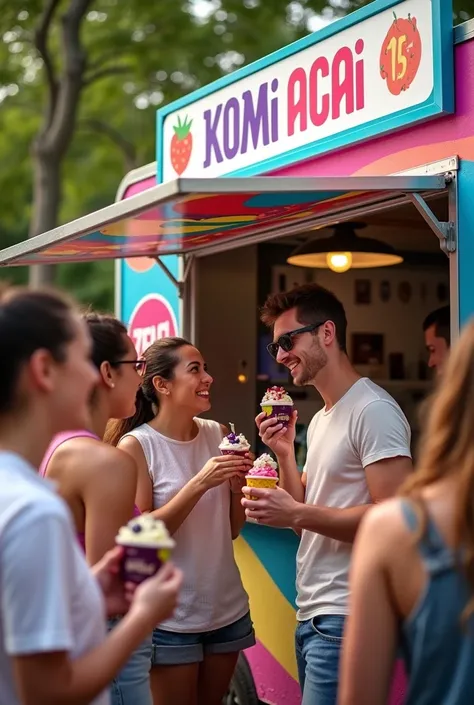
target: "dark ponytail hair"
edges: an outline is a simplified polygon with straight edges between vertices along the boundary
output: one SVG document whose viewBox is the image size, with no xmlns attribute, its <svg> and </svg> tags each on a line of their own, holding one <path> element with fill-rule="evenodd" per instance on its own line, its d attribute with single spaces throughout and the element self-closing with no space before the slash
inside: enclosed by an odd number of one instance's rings
<svg viewBox="0 0 474 705">
<path fill-rule="evenodd" d="M 0 291 L 0 413 L 7 413 L 16 408 L 19 402 L 17 395 L 17 385 L 22 368 L 38 349 L 47 349 L 57 363 L 65 362 L 67 355 L 66 346 L 75 339 L 77 332 L 73 319 L 75 308 L 69 300 L 54 290 L 30 290 L 18 287 L 2 287 Z"/>
<path fill-rule="evenodd" d="M 135 415 L 127 419 L 110 421 L 107 427 L 104 439 L 109 444 L 116 446 L 122 437 L 139 426 L 150 421 L 155 417 L 159 402 L 153 382 L 154 378 L 158 376 L 168 380 L 173 379 L 174 371 L 179 361 L 178 350 L 183 347 L 192 345 L 187 340 L 177 337 L 165 337 L 157 340 L 143 353 L 147 363 L 142 383 L 137 394 Z"/>
<path fill-rule="evenodd" d="M 124 324 L 112 315 L 92 312 L 88 312 L 83 315 L 83 319 L 88 327 L 93 343 L 92 360 L 98 370 L 102 363 L 108 361 L 113 367 L 115 362 L 121 360 L 128 351 L 127 338 L 128 333 Z"/>
</svg>

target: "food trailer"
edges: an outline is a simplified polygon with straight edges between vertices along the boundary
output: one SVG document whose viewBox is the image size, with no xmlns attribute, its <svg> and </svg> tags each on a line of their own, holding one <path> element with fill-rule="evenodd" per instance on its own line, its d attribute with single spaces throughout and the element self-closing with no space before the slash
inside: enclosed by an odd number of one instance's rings
<svg viewBox="0 0 474 705">
<path fill-rule="evenodd" d="M 157 111 L 157 161 L 127 175 L 119 187 L 116 203 L 0 252 L 0 266 L 46 264 L 116 258 L 116 311 L 127 322 L 139 354 L 159 336 L 182 334 L 201 347 L 215 379 L 212 416 L 223 422 L 233 421 L 258 446 L 253 420 L 266 385 L 289 382 L 287 376 L 263 354 L 269 334 L 258 323 L 258 309 L 269 292 L 307 281 L 317 281 L 332 289 L 345 304 L 349 320 L 349 353 L 354 364 L 398 398 L 408 416 L 430 386 L 423 359 L 422 319 L 431 309 L 450 303 L 452 340 L 474 310 L 474 288 L 470 280 L 474 257 L 472 201 L 474 169 L 474 20 L 453 28 L 450 0 L 376 0 L 362 9 Z M 295 618 L 295 555 L 298 539 L 292 532 L 248 524 L 234 547 L 249 596 L 258 643 L 240 659 L 228 701 L 244 705 L 301 703 L 293 645 Z M 304 428 L 321 403 L 313 389 L 290 389 L 299 411 L 298 462 L 304 463 Z M 402 702 L 403 673 L 396 670 L 391 704 Z M 363 225 L 369 237 L 358 236 Z"/>
</svg>

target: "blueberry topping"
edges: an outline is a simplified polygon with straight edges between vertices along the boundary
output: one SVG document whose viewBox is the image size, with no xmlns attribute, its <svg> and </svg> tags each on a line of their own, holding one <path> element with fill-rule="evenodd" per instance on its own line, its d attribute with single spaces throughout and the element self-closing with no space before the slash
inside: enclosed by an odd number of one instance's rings
<svg viewBox="0 0 474 705">
<path fill-rule="evenodd" d="M 136 533 L 140 533 L 142 531 L 142 527 L 138 524 L 134 524 L 132 528 L 132 531 Z"/>
</svg>

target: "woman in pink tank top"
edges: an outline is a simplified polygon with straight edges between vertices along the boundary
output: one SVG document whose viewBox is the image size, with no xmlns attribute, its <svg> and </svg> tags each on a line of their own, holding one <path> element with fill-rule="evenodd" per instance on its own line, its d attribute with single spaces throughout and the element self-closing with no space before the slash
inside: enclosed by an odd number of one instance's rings
<svg viewBox="0 0 474 705">
<path fill-rule="evenodd" d="M 39 469 L 39 472 L 41 476 L 45 477 L 47 467 L 52 456 L 59 446 L 65 442 L 73 438 L 82 437 L 86 437 L 98 439 L 96 435 L 88 431 L 85 430 L 81 431 L 69 431 L 58 433 L 50 444 Z M 78 530 L 77 535 L 80 544 L 85 553 L 85 533 Z"/>
<path fill-rule="evenodd" d="M 124 325 L 112 316 L 89 313 L 84 317 L 93 342 L 92 359 L 99 373 L 99 381 L 90 399 L 90 423 L 88 428 L 64 432 L 54 438 L 43 460 L 40 471 L 43 475 L 56 482 L 60 494 L 70 507 L 79 539 L 90 565 L 94 565 L 114 544 L 119 528 L 140 512 L 134 505 L 137 479 L 135 464 L 128 454 L 103 442 L 106 425 L 110 419 L 123 419 L 133 415 L 136 407 L 136 396 L 146 364 L 144 360 L 138 360 L 135 348 Z M 112 684 L 112 705 L 151 705 L 149 678 L 151 643 L 151 637 L 132 657 L 127 665 Z M 114 619 L 109 627 L 116 625 Z"/>
</svg>

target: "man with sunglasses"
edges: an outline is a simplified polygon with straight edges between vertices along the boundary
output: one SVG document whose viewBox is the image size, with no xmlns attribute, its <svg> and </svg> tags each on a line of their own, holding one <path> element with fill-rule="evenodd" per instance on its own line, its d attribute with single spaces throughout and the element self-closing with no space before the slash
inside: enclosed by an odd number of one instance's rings
<svg viewBox="0 0 474 705">
<path fill-rule="evenodd" d="M 298 471 L 294 450 L 296 410 L 287 429 L 261 413 L 256 420 L 261 439 L 276 455 L 280 471 L 280 487 L 275 490 L 251 489 L 259 501 L 242 500 L 249 518 L 262 524 L 293 528 L 301 537 L 297 560 L 297 585 L 298 625 L 296 633 L 296 652 L 304 705 L 335 705 L 337 700 L 338 667 L 345 618 L 348 613 L 348 576 L 352 545 L 360 522 L 372 503 L 381 501 L 393 495 L 411 470 L 410 427 L 400 407 L 388 393 L 368 379 L 360 376 L 350 363 L 346 351 L 346 316 L 343 306 L 331 292 L 315 284 L 310 284 L 270 296 L 263 307 L 262 321 L 273 329 L 273 342 L 268 347 L 269 354 L 289 369 L 295 386 L 313 385 L 324 399 L 324 408 L 314 416 L 308 428 L 308 449 L 303 478 Z"/>
</svg>

